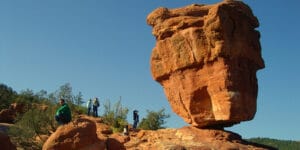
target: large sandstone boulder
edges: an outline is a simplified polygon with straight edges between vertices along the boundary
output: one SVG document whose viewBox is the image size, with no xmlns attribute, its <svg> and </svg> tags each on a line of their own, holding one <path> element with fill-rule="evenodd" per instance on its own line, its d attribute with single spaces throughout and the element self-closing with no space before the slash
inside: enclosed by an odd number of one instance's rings
<svg viewBox="0 0 300 150">
<path fill-rule="evenodd" d="M 232 1 L 228 0 L 223 2 L 212 5 L 199 5 L 195 4 L 181 8 L 174 9 L 158 8 L 148 15 L 146 22 L 154 28 L 152 32 L 157 41 L 152 53 L 151 60 L 151 69 L 153 78 L 161 84 L 174 112 L 180 116 L 188 123 L 201 128 L 230 126 L 236 123 L 253 119 L 256 112 L 256 102 L 258 90 L 256 70 L 264 68 L 264 62 L 261 56 L 261 49 L 259 40 L 260 36 L 259 32 L 255 30 L 259 25 L 257 18 L 253 15 L 251 10 L 247 5 L 240 1 Z"/>
<path fill-rule="evenodd" d="M 43 146 L 43 150 L 88 150 L 105 149 L 105 143 L 97 134 L 97 126 L 95 120 L 96 119 L 91 119 L 88 117 L 81 117 L 70 123 L 69 124 L 60 126 L 47 140 L 44 144 Z"/>
</svg>

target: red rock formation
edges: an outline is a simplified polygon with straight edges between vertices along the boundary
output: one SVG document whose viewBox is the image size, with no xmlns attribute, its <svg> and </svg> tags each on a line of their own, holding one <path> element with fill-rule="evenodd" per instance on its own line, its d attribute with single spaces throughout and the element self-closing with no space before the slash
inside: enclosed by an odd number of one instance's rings
<svg viewBox="0 0 300 150">
<path fill-rule="evenodd" d="M 246 142 L 237 134 L 221 130 L 205 129 L 200 129 L 193 127 L 184 127 L 180 129 L 163 129 L 155 131 L 143 130 L 130 131 L 129 136 L 118 133 L 113 133 L 107 128 L 110 127 L 101 122 L 96 118 L 85 116 L 80 116 L 78 119 L 66 125 L 59 127 L 47 140 L 43 146 L 43 150 L 106 150 L 146 150 L 185 149 L 193 150 L 210 149 L 242 149 L 249 150 L 253 149 L 258 150 L 272 149 L 273 148 Z"/>
<path fill-rule="evenodd" d="M 24 113 L 25 112 L 25 108 L 24 104 L 16 103 L 12 103 L 8 109 L 5 109 L 1 110 L 0 115 L 0 122 L 9 123 L 13 123 L 15 119 L 16 115 L 16 114 L 20 113 Z"/>
<path fill-rule="evenodd" d="M 192 5 L 176 9 L 158 8 L 148 15 L 147 19 L 147 23 L 153 27 L 152 33 L 156 38 L 157 42 L 152 52 L 151 61 L 151 69 L 153 78 L 161 84 L 174 112 L 180 116 L 188 123 L 201 128 L 216 126 L 220 127 L 229 126 L 242 121 L 250 120 L 254 117 L 256 110 L 256 101 L 258 89 L 256 74 L 256 70 L 264 68 L 264 62 L 261 56 L 261 49 L 259 41 L 260 36 L 259 32 L 255 30 L 259 25 L 257 18 L 252 13 L 251 9 L 241 1 L 229 1 L 231 0 L 211 5 Z"/>
<path fill-rule="evenodd" d="M 30 109 L 36 108 L 40 110 L 45 111 L 47 110 L 48 106 L 44 104 L 35 104 L 35 103 L 28 105 L 23 104 L 25 103 L 12 103 L 8 109 L 4 109 L 0 111 L 0 122 L 8 123 L 12 123 L 14 122 L 17 115 L 18 114 L 23 114 Z"/>
<path fill-rule="evenodd" d="M 144 130 L 139 131 L 137 134 L 131 133 L 130 141 L 124 144 L 127 150 L 134 150 L 138 149 L 147 150 L 178 150 L 186 149 L 189 150 L 227 150 L 231 149 L 242 150 L 259 150 L 274 149 L 274 148 L 266 146 L 250 143 L 242 140 L 240 135 L 233 133 L 221 130 L 205 129 L 200 129 L 193 127 L 184 127 L 179 129 L 161 129 L 156 131 Z"/>
<path fill-rule="evenodd" d="M 43 146 L 43 150 L 88 150 L 105 149 L 105 145 L 104 141 L 99 138 L 98 139 L 96 121 L 87 117 L 82 117 L 66 125 L 60 126 L 47 140 L 44 144 Z"/>
<path fill-rule="evenodd" d="M 15 119 L 15 112 L 13 110 L 9 109 L 4 109 L 0 111 L 0 122 L 5 123 L 13 123 L 13 122 Z"/>
<path fill-rule="evenodd" d="M 1 150 L 16 150 L 16 146 L 11 143 L 9 136 L 8 136 L 5 134 L 1 132 L 0 131 L 0 136 Z"/>
</svg>

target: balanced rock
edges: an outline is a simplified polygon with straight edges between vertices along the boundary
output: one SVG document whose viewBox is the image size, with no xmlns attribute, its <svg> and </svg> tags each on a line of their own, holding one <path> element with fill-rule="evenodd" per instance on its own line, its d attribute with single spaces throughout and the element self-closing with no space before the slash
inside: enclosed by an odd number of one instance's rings
<svg viewBox="0 0 300 150">
<path fill-rule="evenodd" d="M 259 27 L 259 22 L 247 5 L 240 1 L 227 0 L 213 5 L 201 5 L 195 4 L 181 8 L 174 9 L 158 8 L 148 15 L 146 22 L 154 28 L 152 32 L 157 41 L 152 53 L 151 60 L 151 69 L 153 78 L 160 83 L 163 87 L 168 100 L 173 110 L 188 123 L 200 128 L 213 127 L 221 127 L 230 126 L 239 122 L 253 119 L 256 112 L 256 103 L 258 88 L 256 74 L 256 70 L 264 68 L 264 62 L 261 55 L 261 48 L 259 40 L 260 34 L 255 28 Z"/>
</svg>

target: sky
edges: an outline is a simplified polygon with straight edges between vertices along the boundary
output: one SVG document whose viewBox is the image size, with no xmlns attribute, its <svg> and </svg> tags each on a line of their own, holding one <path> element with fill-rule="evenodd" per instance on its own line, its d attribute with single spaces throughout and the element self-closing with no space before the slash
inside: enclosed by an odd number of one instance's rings
<svg viewBox="0 0 300 150">
<path fill-rule="evenodd" d="M 113 103 L 120 99 L 123 105 L 131 110 L 138 109 L 140 113 L 140 118 L 145 117 L 147 110 L 158 110 L 164 107 L 171 116 L 167 121 L 166 127 L 179 128 L 188 125 L 179 117 L 173 113 L 160 85 L 152 79 L 150 69 L 150 56 L 156 42 L 150 27 L 146 22 L 147 15 L 158 7 L 177 8 L 195 3 L 202 4 L 212 4 L 220 1 L 214 0 L 100 0 L 0 0 L 0 83 L 6 84 L 18 92 L 29 88 L 35 92 L 45 90 L 49 93 L 56 91 L 62 85 L 70 82 L 74 94 L 81 92 L 85 100 L 96 97 L 102 102 L 109 100 Z M 257 75 L 259 88 L 257 110 L 254 120 L 241 123 L 226 129 L 240 134 L 243 138 L 260 137 L 266 137 L 287 140 L 295 140 L 300 141 L 300 112 L 298 95 L 300 91 L 300 61 L 298 57 L 300 56 L 299 41 L 300 12 L 299 8 L 300 0 L 290 0 L 286 2 L 276 0 L 270 1 L 244 0 L 243 2 L 249 5 L 260 22 L 259 30 L 261 34 L 262 55 L 266 66 L 263 70 L 258 70 Z M 132 115 L 129 111 L 128 121 L 132 123 Z"/>
</svg>

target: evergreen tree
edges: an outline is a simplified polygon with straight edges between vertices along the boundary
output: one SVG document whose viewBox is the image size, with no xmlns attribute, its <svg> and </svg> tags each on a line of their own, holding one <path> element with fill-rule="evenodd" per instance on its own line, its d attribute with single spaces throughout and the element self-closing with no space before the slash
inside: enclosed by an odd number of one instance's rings
<svg viewBox="0 0 300 150">
<path fill-rule="evenodd" d="M 74 96 L 74 100 L 75 104 L 79 106 L 80 105 L 84 103 L 82 96 L 83 98 L 83 96 L 81 92 L 79 92 L 78 95 L 76 95 Z"/>
<path fill-rule="evenodd" d="M 17 96 L 17 92 L 15 92 L 12 88 L 7 86 L 7 85 L 0 83 L 0 110 L 8 108 L 9 106 L 12 102 Z"/>
<path fill-rule="evenodd" d="M 139 125 L 139 128 L 146 130 L 155 130 L 165 128 L 163 125 L 166 123 L 165 119 L 170 117 L 170 115 L 165 113 L 165 109 L 163 108 L 158 111 L 156 113 L 155 111 L 151 111 L 147 110 L 147 115 L 145 119 L 144 117 Z"/>
</svg>

